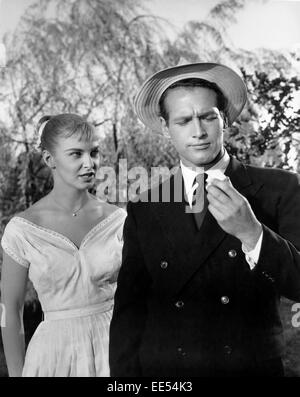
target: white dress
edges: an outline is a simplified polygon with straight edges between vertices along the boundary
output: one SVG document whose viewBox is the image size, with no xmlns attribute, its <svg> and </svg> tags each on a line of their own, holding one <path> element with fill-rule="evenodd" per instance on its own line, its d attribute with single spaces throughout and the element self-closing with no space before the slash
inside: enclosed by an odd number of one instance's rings
<svg viewBox="0 0 300 397">
<path fill-rule="evenodd" d="M 16 216 L 12 218 L 5 228 L 1 243 L 4 251 L 14 259 L 20 265 L 28 268 L 29 276 L 37 292 L 44 314 L 44 319 L 37 328 L 28 346 L 22 376 L 40 377 L 102 377 L 109 376 L 108 350 L 109 328 L 112 312 L 116 281 L 121 262 L 123 224 L 126 216 L 126 211 L 119 208 L 91 229 L 84 238 L 79 248 L 71 241 L 61 234 L 35 224 L 23 218 Z"/>
</svg>

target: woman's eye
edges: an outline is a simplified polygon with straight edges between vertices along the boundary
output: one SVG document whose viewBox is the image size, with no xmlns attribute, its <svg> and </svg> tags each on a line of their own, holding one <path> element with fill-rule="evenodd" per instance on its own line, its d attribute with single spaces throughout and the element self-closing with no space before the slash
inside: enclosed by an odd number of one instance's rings
<svg viewBox="0 0 300 397">
<path fill-rule="evenodd" d="M 71 154 L 71 156 L 76 158 L 79 157 L 80 157 L 81 153 L 79 152 L 71 152 L 70 156 Z"/>
<path fill-rule="evenodd" d="M 99 150 L 97 149 L 98 150 L 93 150 L 91 153 L 91 154 L 93 157 L 97 157 L 99 154 Z"/>
</svg>

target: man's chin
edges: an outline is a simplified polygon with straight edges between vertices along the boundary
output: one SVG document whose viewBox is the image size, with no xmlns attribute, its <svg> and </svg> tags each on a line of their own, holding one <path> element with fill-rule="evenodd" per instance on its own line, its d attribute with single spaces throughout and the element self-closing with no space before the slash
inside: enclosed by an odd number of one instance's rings
<svg viewBox="0 0 300 397">
<path fill-rule="evenodd" d="M 200 156 L 202 157 L 197 157 L 192 159 L 192 163 L 194 166 L 201 167 L 207 166 L 211 163 L 213 162 L 216 157 L 217 156 Z"/>
</svg>

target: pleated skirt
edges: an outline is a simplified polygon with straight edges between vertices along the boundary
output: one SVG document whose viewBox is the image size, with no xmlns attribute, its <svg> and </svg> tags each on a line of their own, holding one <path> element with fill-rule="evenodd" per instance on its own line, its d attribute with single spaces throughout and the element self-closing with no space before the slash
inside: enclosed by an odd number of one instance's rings
<svg viewBox="0 0 300 397">
<path fill-rule="evenodd" d="M 24 377 L 108 377 L 110 374 L 108 356 L 109 329 L 112 313 L 112 309 L 107 311 L 86 316 L 80 317 L 42 321 L 37 328 L 27 348 L 22 375 Z"/>
</svg>

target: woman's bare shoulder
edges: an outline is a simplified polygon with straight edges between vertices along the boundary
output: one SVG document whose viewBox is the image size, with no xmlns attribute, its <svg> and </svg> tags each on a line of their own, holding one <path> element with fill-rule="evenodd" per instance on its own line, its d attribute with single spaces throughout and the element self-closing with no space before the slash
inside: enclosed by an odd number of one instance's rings
<svg viewBox="0 0 300 397">
<path fill-rule="evenodd" d="M 121 211 L 125 212 L 125 210 L 124 210 L 120 207 L 116 205 L 108 203 L 106 203 L 107 205 L 106 209 L 107 213 L 106 211 L 107 216 L 108 216 L 117 211 L 123 212 Z"/>
<path fill-rule="evenodd" d="M 16 217 L 20 217 L 32 222 L 36 223 L 40 223 L 39 222 L 44 211 L 47 210 L 47 196 L 46 196 L 36 202 L 23 211 L 20 212 L 15 215 Z"/>
<path fill-rule="evenodd" d="M 94 199 L 96 200 L 96 205 L 102 208 L 104 215 L 105 213 L 105 217 L 106 217 L 117 211 L 121 209 L 122 208 L 114 204 L 112 204 L 99 198 L 95 196 L 94 195 Z M 123 211 L 125 211 L 124 209 Z"/>
</svg>

